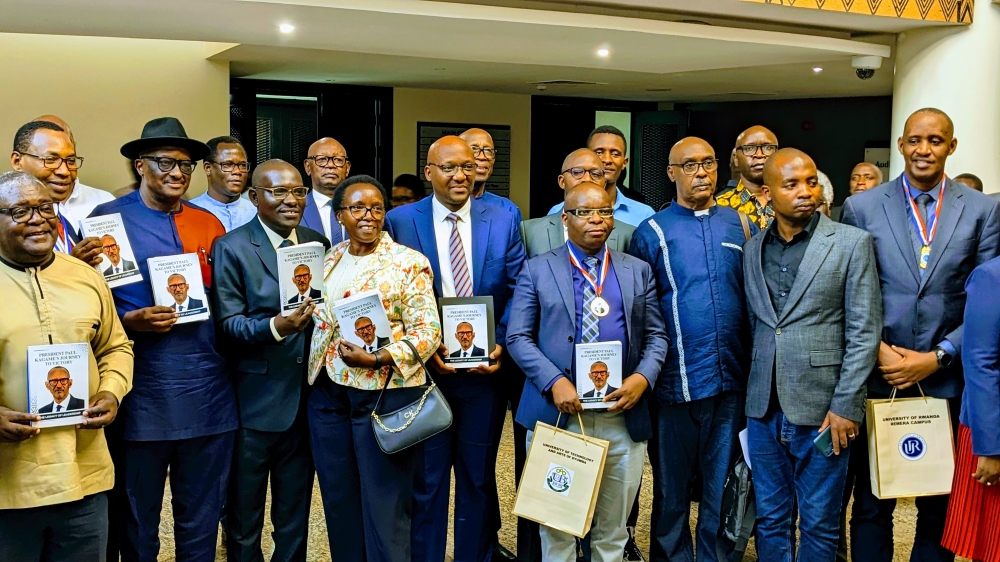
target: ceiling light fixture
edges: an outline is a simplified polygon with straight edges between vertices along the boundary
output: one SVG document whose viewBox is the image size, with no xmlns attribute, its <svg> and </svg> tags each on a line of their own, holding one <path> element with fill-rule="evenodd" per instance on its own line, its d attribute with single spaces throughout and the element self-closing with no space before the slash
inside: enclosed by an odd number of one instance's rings
<svg viewBox="0 0 1000 562">
<path fill-rule="evenodd" d="M 822 72 L 824 68 L 820 67 L 814 67 L 813 69 L 814 73 L 818 74 Z"/>
<path fill-rule="evenodd" d="M 597 51 L 597 55 L 601 57 L 608 57 L 610 53 L 609 49 L 605 48 L 601 48 Z"/>
<path fill-rule="evenodd" d="M 281 33 L 288 34 L 292 33 L 295 29 L 295 26 L 289 23 L 283 23 L 279 25 L 279 30 Z"/>
</svg>

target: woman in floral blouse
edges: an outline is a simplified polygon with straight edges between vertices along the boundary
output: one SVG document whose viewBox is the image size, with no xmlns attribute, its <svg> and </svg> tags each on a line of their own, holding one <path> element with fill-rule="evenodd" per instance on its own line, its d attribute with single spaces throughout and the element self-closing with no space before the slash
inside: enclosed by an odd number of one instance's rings
<svg viewBox="0 0 1000 562">
<path fill-rule="evenodd" d="M 433 274 L 426 256 L 394 242 L 382 229 L 387 197 L 383 186 L 371 176 L 355 176 L 341 183 L 332 198 L 336 219 L 344 226 L 348 239 L 331 249 L 324 267 L 325 303 L 315 309 L 308 380 L 313 387 L 308 406 L 311 442 L 324 506 L 332 560 L 410 561 L 410 520 L 415 461 L 412 448 L 389 456 L 381 451 L 374 437 L 370 417 L 386 377 L 390 378 L 381 409 L 390 413 L 420 398 L 425 378 L 420 362 L 402 339 L 408 339 L 426 361 L 438 347 L 442 336 L 433 287 Z M 334 301 L 371 290 L 379 290 L 392 332 L 389 344 L 373 352 L 343 339 L 344 330 L 356 330 L 354 326 L 341 328 L 332 310 Z"/>
</svg>

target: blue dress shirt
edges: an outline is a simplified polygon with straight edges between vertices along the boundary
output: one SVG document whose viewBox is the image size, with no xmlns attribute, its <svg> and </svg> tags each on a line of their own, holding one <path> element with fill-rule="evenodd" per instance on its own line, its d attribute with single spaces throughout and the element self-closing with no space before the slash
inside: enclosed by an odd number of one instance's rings
<svg viewBox="0 0 1000 562">
<path fill-rule="evenodd" d="M 517 225 L 523 221 L 520 209 L 509 198 L 500 196 L 484 190 L 484 193 L 475 199 L 505 210 L 511 213 L 515 218 Z"/>
<path fill-rule="evenodd" d="M 223 203 L 214 199 L 207 192 L 189 201 L 211 213 L 223 224 L 227 233 L 247 223 L 257 215 L 257 208 L 249 201 L 241 196 L 231 203 Z"/>
<path fill-rule="evenodd" d="M 622 222 L 634 227 L 638 227 L 644 220 L 654 215 L 655 211 L 650 206 L 628 198 L 618 190 L 614 207 L 614 220 Z M 561 202 L 551 208 L 548 215 L 558 214 L 562 212 L 565 204 Z"/>
</svg>

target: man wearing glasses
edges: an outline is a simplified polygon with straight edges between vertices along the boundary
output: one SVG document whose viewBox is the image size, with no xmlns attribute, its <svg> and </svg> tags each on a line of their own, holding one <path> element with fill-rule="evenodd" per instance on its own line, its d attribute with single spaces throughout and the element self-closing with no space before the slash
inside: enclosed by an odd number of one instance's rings
<svg viewBox="0 0 1000 562">
<path fill-rule="evenodd" d="M 303 165 L 306 173 L 310 178 L 311 192 L 306 199 L 301 224 L 323 234 L 332 245 L 336 245 L 345 239 L 343 228 L 334 217 L 335 211 L 332 202 L 334 191 L 349 175 L 351 165 L 344 147 L 337 140 L 327 137 L 315 141 L 309 148 L 308 153 Z"/>
<path fill-rule="evenodd" d="M 520 209 L 509 198 L 500 196 L 486 191 L 486 183 L 492 174 L 498 153 L 491 135 L 485 130 L 478 128 L 471 128 L 458 135 L 472 147 L 476 165 L 476 172 L 473 189 L 473 197 L 486 203 L 502 208 L 515 216 L 517 223 L 521 223 L 522 217 Z"/>
<path fill-rule="evenodd" d="M 577 184 L 586 181 L 604 185 L 611 198 L 616 223 L 627 224 L 634 227 L 654 214 L 654 210 L 646 204 L 628 198 L 616 188 L 615 183 L 609 180 L 609 175 L 600 156 L 590 149 L 586 148 L 574 151 L 564 161 L 558 181 L 560 188 L 566 190 Z M 559 203 L 550 209 L 549 215 L 561 215 L 565 203 Z"/>
<path fill-rule="evenodd" d="M 221 136 L 210 139 L 207 143 L 210 151 L 203 164 L 208 182 L 208 191 L 190 201 L 208 211 L 218 218 L 228 232 L 245 224 L 256 216 L 256 209 L 249 200 L 242 197 L 249 175 L 249 162 L 244 148 L 238 140 L 229 136 Z"/>
<path fill-rule="evenodd" d="M 744 386 L 749 365 L 749 325 L 744 302 L 742 245 L 759 229 L 740 213 L 713 203 L 719 163 L 711 146 L 701 138 L 689 137 L 676 143 L 669 153 L 668 177 L 677 184 L 677 195 L 673 203 L 640 225 L 635 231 L 628 252 L 653 267 L 659 299 L 671 345 L 650 399 L 654 434 L 648 451 L 654 474 L 654 499 L 651 524 L 651 560 L 658 561 L 672 560 L 725 562 L 718 553 L 731 554 L 733 544 L 717 543 L 724 484 L 743 422 Z M 693 548 L 690 524 L 690 480 L 699 473 L 703 482 L 696 534 L 697 548 Z"/>
<path fill-rule="evenodd" d="M 82 238 L 78 229 L 79 225 L 67 214 L 61 212 L 61 203 L 70 197 L 75 185 L 77 172 L 83 163 L 83 158 L 76 155 L 75 145 L 69 133 L 59 125 L 46 121 L 31 121 L 20 127 L 15 135 L 13 151 L 11 155 L 11 165 L 14 170 L 27 172 L 43 183 L 49 191 L 59 218 L 55 251 L 71 255 L 91 265 L 97 265 L 100 261 L 101 247 L 100 240 L 95 237 Z"/>
<path fill-rule="evenodd" d="M 764 162 L 778 149 L 778 142 L 774 133 L 762 126 L 753 126 L 741 133 L 737 138 L 733 159 L 740 178 L 735 188 L 719 194 L 716 200 L 717 205 L 734 208 L 744 213 L 761 229 L 769 227 L 774 218 L 774 213 L 771 207 L 769 197 L 762 191 Z"/>
<path fill-rule="evenodd" d="M 267 488 L 270 480 L 274 549 L 271 560 L 305 561 L 310 503 L 315 474 L 306 419 L 308 345 L 313 331 L 311 317 L 319 291 L 310 292 L 308 280 L 301 289 L 305 297 L 288 317 L 282 315 L 276 249 L 302 243 L 321 242 L 328 250 L 329 244 L 320 233 L 299 224 L 309 194 L 296 167 L 277 158 L 263 163 L 254 170 L 249 196 L 257 212 L 254 219 L 218 240 L 213 250 L 214 308 L 218 325 L 226 337 L 225 351 L 236 367 L 235 380 L 240 428 L 236 432 L 225 519 L 227 553 L 230 561 L 263 561 L 261 544 Z"/>
<path fill-rule="evenodd" d="M 215 324 L 211 321 L 175 325 L 180 313 L 171 308 L 155 305 L 148 284 L 134 283 L 112 289 L 120 320 L 134 343 L 136 384 L 132 393 L 123 401 L 112 445 L 116 474 L 110 533 L 121 532 L 121 556 L 123 561 L 156 559 L 159 548 L 159 517 L 168 470 L 174 505 L 174 530 L 178 560 L 213 560 L 237 424 L 235 397 L 227 363 L 216 349 Z M 167 117 L 152 120 L 144 126 L 141 137 L 122 146 L 121 154 L 132 161 L 141 179 L 138 191 L 97 207 L 92 216 L 120 213 L 142 277 L 149 279 L 148 258 L 193 253 L 199 258 L 206 296 L 211 297 L 212 278 L 209 258 L 214 242 L 225 233 L 224 227 L 211 213 L 182 200 L 198 162 L 209 154 L 208 146 L 187 136 L 178 119 Z"/>
<path fill-rule="evenodd" d="M 454 465 L 456 477 L 454 560 L 470 561 L 489 560 L 497 532 L 492 513 L 498 506 L 495 469 L 498 449 L 494 440 L 506 415 L 507 401 L 503 389 L 505 372 L 500 373 L 511 295 L 525 255 L 513 214 L 471 197 L 477 167 L 472 148 L 458 136 L 445 136 L 430 146 L 424 174 L 433 187 L 433 196 L 387 213 L 384 227 L 395 241 L 425 254 L 432 265 L 436 297 L 492 297 L 496 313 L 495 348 L 487 350 L 491 365 L 458 370 L 442 362 L 447 348 L 442 344 L 427 364 L 439 373 L 435 379 L 451 406 L 454 418 L 452 426 L 424 442 L 424 457 L 418 465 L 411 528 L 413 561 L 443 561 L 446 549 L 451 473 Z"/>
</svg>

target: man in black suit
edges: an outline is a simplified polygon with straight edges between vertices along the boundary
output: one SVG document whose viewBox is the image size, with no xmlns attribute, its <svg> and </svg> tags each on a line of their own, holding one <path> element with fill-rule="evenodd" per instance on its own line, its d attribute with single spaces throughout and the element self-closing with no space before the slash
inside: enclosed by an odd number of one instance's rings
<svg viewBox="0 0 1000 562">
<path fill-rule="evenodd" d="M 288 301 L 288 305 L 301 304 L 307 297 L 315 300 L 321 298 L 322 294 L 321 290 L 311 288 L 312 275 L 308 265 L 300 264 L 293 269 L 293 282 L 299 292 Z"/>
<path fill-rule="evenodd" d="M 184 276 L 176 273 L 169 276 L 167 282 L 167 290 L 171 294 L 175 301 L 170 307 L 180 313 L 193 310 L 204 308 L 204 302 L 198 299 L 190 298 L 188 294 L 189 286 Z"/>
<path fill-rule="evenodd" d="M 355 322 L 355 333 L 364 343 L 364 347 L 366 351 L 373 352 L 390 343 L 388 337 L 378 337 L 376 333 L 376 328 L 371 319 L 362 315 Z"/>
<path fill-rule="evenodd" d="M 133 261 L 120 259 L 120 249 L 115 238 L 110 235 L 105 235 L 101 237 L 102 252 L 112 264 L 102 272 L 105 277 L 130 271 L 134 271 L 136 267 Z"/>
<path fill-rule="evenodd" d="M 51 369 L 47 375 L 46 387 L 52 395 L 54 400 L 53 402 L 39 409 L 39 413 L 52 413 L 73 410 L 81 410 L 85 408 L 85 403 L 83 399 L 73 397 L 69 392 L 72 385 L 72 380 L 68 371 L 65 367 L 57 366 Z"/>
<path fill-rule="evenodd" d="M 266 493 L 269 479 L 272 489 L 271 519 L 274 525 L 274 551 L 272 560 L 305 561 L 308 520 L 314 473 L 305 414 L 307 353 L 312 329 L 311 316 L 316 306 L 309 297 L 288 316 L 281 316 L 276 248 L 309 242 L 321 242 L 328 250 L 329 242 L 318 232 L 299 225 L 308 192 L 297 169 L 282 160 L 269 160 L 254 169 L 249 199 L 258 208 L 258 217 L 216 241 L 213 250 L 214 303 L 226 350 L 233 361 L 240 425 L 236 433 L 226 510 L 226 542 L 229 561 L 262 560 L 261 544 Z"/>
<path fill-rule="evenodd" d="M 609 373 L 606 363 L 602 362 L 594 362 L 590 368 L 589 377 L 595 388 L 583 394 L 583 398 L 602 398 L 614 392 L 618 389 L 607 384 Z"/>
<path fill-rule="evenodd" d="M 472 325 L 467 322 L 462 322 L 456 328 L 455 337 L 462 348 L 450 354 L 448 358 L 477 357 L 485 357 L 486 354 L 484 349 L 474 345 L 475 333 Z"/>
</svg>

